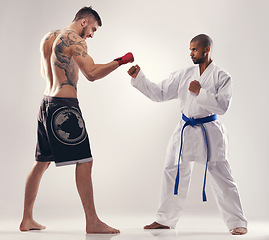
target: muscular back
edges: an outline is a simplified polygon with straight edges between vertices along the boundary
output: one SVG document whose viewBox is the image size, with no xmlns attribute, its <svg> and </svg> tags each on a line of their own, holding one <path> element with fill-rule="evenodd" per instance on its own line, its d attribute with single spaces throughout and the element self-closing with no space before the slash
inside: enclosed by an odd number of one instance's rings
<svg viewBox="0 0 269 240">
<path fill-rule="evenodd" d="M 45 36 L 41 42 L 41 52 L 42 74 L 46 81 L 46 86 L 45 95 L 59 97 L 77 97 L 78 68 L 77 64 L 74 60 L 74 57 L 83 56 L 87 56 L 87 47 L 85 41 L 75 32 L 71 30 L 67 30 L 63 31 L 54 31 L 49 33 Z"/>
</svg>

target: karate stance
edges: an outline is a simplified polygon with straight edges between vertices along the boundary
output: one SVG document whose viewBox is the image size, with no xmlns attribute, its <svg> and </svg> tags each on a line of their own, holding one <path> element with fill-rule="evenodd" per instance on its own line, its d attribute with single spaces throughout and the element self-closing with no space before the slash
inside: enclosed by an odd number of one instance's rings
<svg viewBox="0 0 269 240">
<path fill-rule="evenodd" d="M 134 61 L 132 53 L 128 53 L 124 56 L 106 64 L 95 64 L 93 60 L 87 53 L 87 45 L 85 41 L 88 38 L 92 38 L 97 30 L 102 24 L 100 17 L 97 12 L 90 7 L 84 7 L 78 11 L 72 23 L 64 29 L 48 33 L 41 42 L 41 51 L 42 75 L 46 82 L 46 87 L 40 109 L 38 120 L 38 139 L 36 149 L 36 161 L 26 181 L 24 208 L 23 218 L 20 227 L 20 231 L 39 230 L 45 229 L 45 227 L 33 220 L 33 208 L 42 175 L 53 160 L 57 166 L 62 166 L 72 164 L 76 164 L 76 182 L 78 191 L 84 208 L 86 219 L 86 233 L 119 233 L 119 230 L 113 228 L 100 221 L 96 213 L 94 204 L 91 174 L 92 166 L 92 156 L 88 137 L 77 99 L 77 87 L 79 68 L 89 81 L 94 81 L 104 77 L 116 69 L 122 64 Z"/>
<path fill-rule="evenodd" d="M 190 54 L 192 61 L 196 65 L 191 67 L 172 73 L 169 78 L 157 84 L 149 81 L 145 76 L 138 65 L 131 67 L 128 72 L 132 79 L 131 81 L 132 85 L 153 101 L 159 102 L 166 101 L 173 99 L 179 99 L 181 103 L 182 120 L 178 123 L 170 140 L 167 150 L 161 189 L 161 193 L 156 221 L 151 224 L 144 227 L 146 229 L 156 229 L 175 228 L 177 221 L 182 213 L 183 207 L 188 191 L 194 161 L 205 164 L 209 174 L 209 179 L 216 198 L 218 207 L 229 230 L 234 235 L 247 233 L 247 221 L 244 216 L 237 187 L 232 177 L 228 159 L 226 134 L 222 125 L 217 119 L 217 114 L 223 115 L 228 109 L 232 95 L 231 79 L 230 75 L 215 64 L 212 60 L 211 52 L 213 45 L 211 38 L 203 33 L 193 38 L 190 43 Z M 205 191 L 202 198 L 206 201 Z"/>
</svg>

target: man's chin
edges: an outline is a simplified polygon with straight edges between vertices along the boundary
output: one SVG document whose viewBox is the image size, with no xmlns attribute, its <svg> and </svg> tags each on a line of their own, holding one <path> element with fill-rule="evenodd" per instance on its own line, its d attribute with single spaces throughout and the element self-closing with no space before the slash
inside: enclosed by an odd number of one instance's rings
<svg viewBox="0 0 269 240">
<path fill-rule="evenodd" d="M 196 64 L 202 64 L 200 63 L 204 62 L 199 59 L 192 59 L 193 63 Z"/>
</svg>

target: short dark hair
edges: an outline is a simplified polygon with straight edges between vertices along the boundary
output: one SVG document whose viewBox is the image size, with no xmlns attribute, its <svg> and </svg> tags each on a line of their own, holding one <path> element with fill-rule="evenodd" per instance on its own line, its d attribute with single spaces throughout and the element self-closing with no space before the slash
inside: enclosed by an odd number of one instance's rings
<svg viewBox="0 0 269 240">
<path fill-rule="evenodd" d="M 198 41 L 199 46 L 204 47 L 202 48 L 208 47 L 212 48 L 213 46 L 213 41 L 208 35 L 204 34 L 200 34 L 196 36 L 190 41 L 192 42 L 194 42 Z"/>
<path fill-rule="evenodd" d="M 86 6 L 82 8 L 77 12 L 73 21 L 74 22 L 84 18 L 94 17 L 94 18 L 98 23 L 98 24 L 101 28 L 102 24 L 102 22 L 100 17 L 98 13 L 94 10 L 93 10 L 91 6 L 90 7 L 86 7 Z"/>
</svg>

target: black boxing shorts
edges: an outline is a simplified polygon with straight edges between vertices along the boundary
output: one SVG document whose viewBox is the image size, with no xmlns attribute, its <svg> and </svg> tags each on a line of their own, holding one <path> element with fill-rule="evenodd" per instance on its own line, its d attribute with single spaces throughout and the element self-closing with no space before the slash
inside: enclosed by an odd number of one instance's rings
<svg viewBox="0 0 269 240">
<path fill-rule="evenodd" d="M 92 157 L 89 140 L 85 125 L 79 106 L 78 100 L 75 98 L 64 98 L 45 96 L 42 100 L 38 117 L 38 127 L 37 138 L 36 153 L 35 155 L 36 161 L 43 162 L 55 161 L 56 166 L 61 166 L 92 161 Z"/>
</svg>

